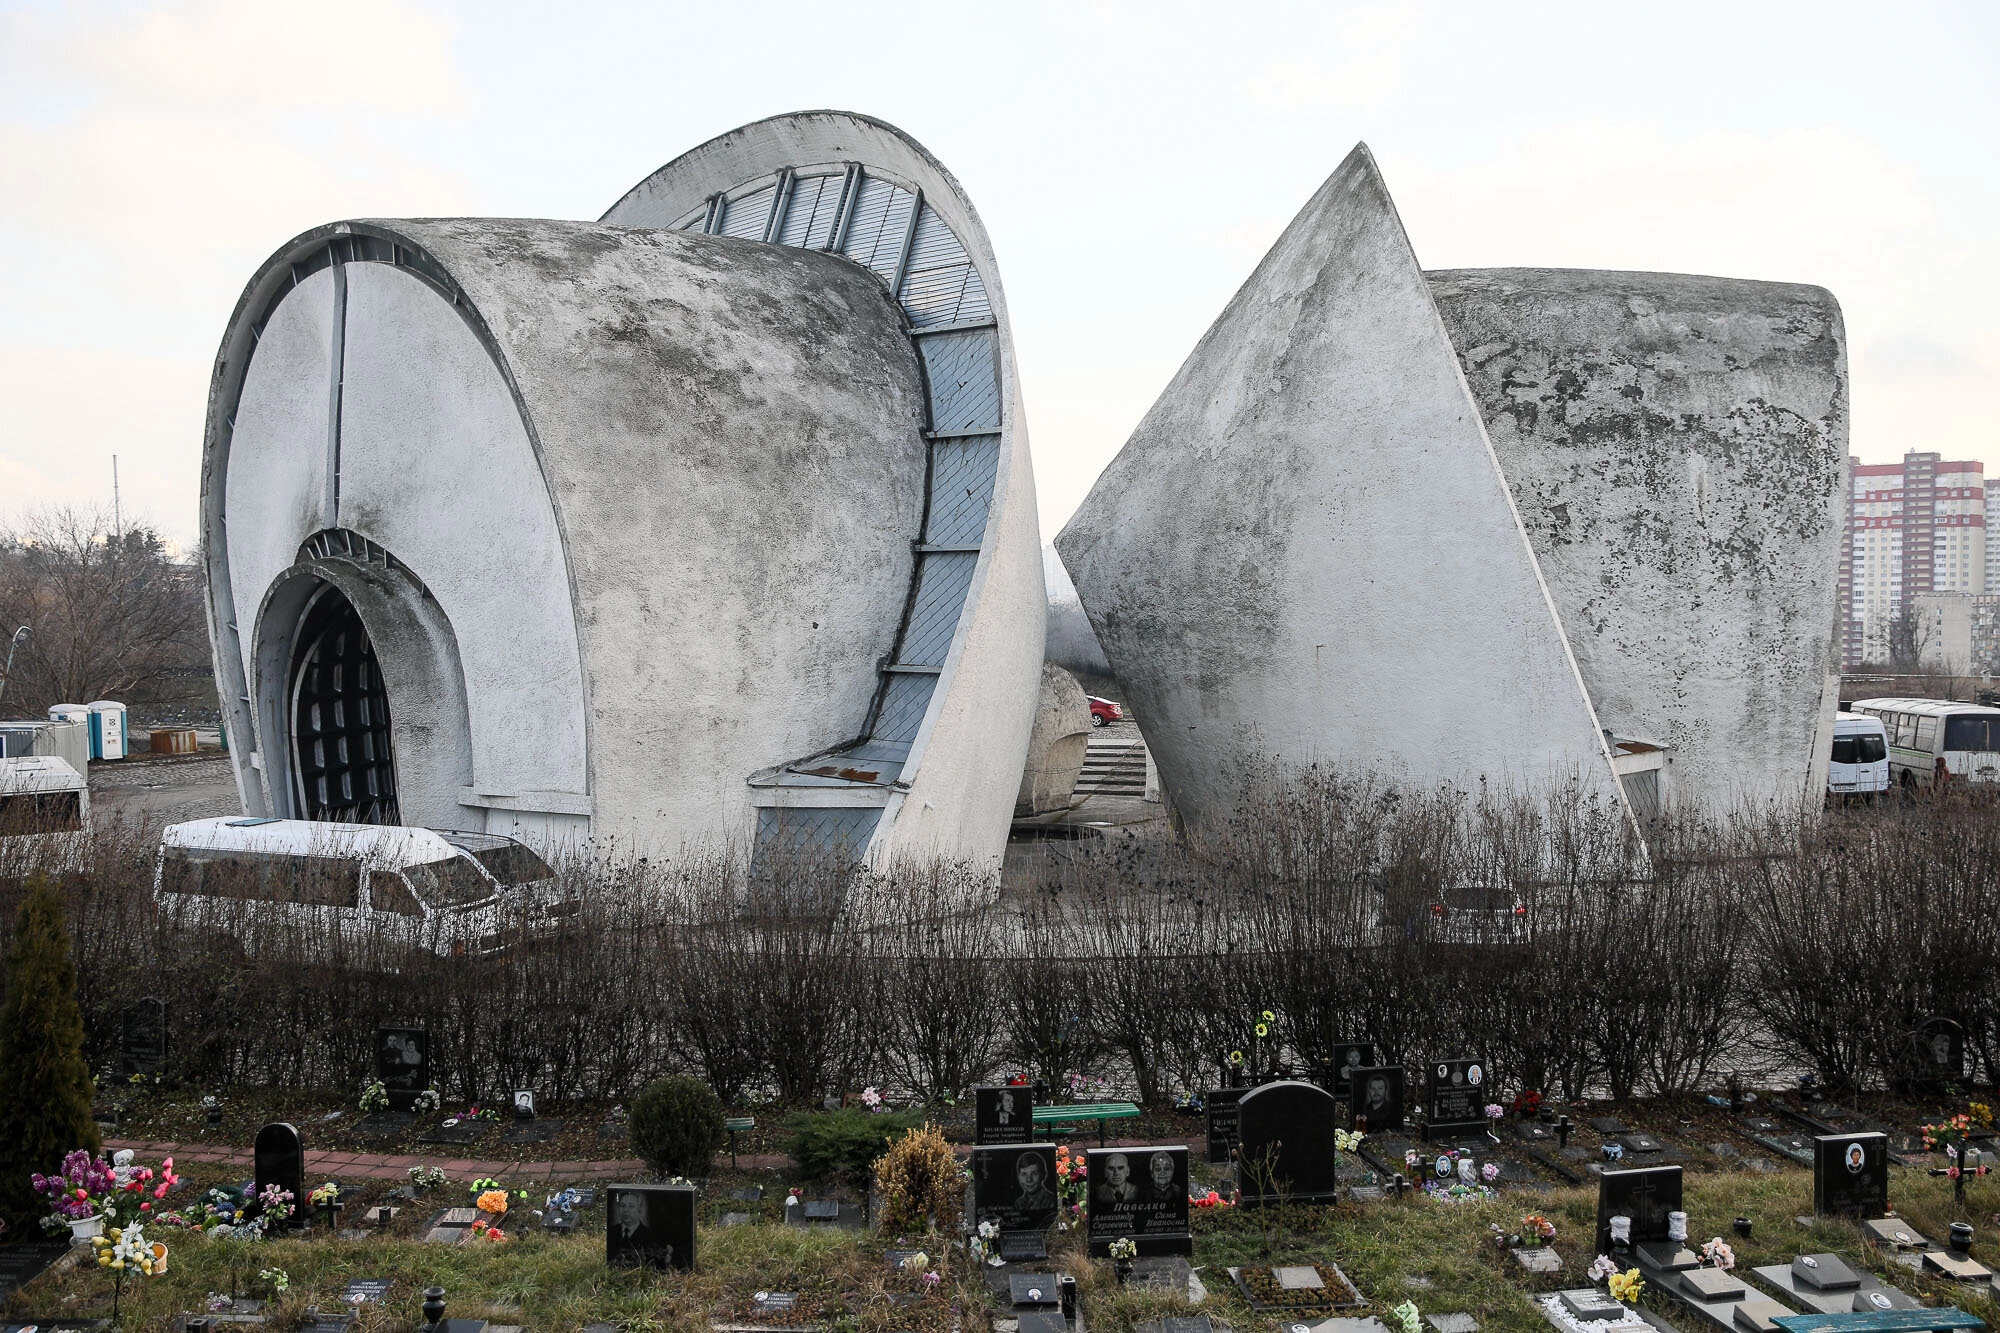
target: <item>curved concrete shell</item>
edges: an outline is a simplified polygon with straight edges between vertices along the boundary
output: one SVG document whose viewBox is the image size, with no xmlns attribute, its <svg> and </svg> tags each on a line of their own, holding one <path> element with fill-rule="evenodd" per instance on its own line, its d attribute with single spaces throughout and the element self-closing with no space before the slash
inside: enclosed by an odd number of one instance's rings
<svg viewBox="0 0 2000 1333">
<path fill-rule="evenodd" d="M 1571 784 L 1652 815 L 1680 801 L 1722 809 L 1809 797 L 1821 785 L 1833 702 L 1828 683 L 1845 435 L 1845 366 L 1838 308 L 1820 289 L 1651 274 L 1421 273 L 1371 156 L 1359 146 L 1295 220 L 1207 334 L 1056 542 L 1183 817 L 1227 814 L 1256 760 L 1327 761 L 1425 783 Z"/>
<path fill-rule="evenodd" d="M 1372 157 L 1358 147 L 1300 213 L 1204 337 L 1056 542 L 1136 714 L 1176 810 L 1196 822 L 1231 811 L 1254 760 L 1340 761 L 1411 780 L 1581 781 L 1584 790 L 1617 800 L 1609 756 L 1443 326 Z"/>
<path fill-rule="evenodd" d="M 882 816 L 871 847 L 876 861 L 952 848 L 981 847 L 997 869 L 1039 693 L 1045 614 L 1033 477 L 1006 307 L 989 242 L 975 211 L 953 177 L 917 143 L 890 125 L 850 113 L 823 111 L 783 116 L 745 126 L 695 149 L 652 173 L 605 214 L 604 222 L 755 239 L 842 255 L 872 271 L 899 303 L 924 375 L 930 460 L 923 533 L 896 648 L 882 660 L 875 710 L 860 742 L 829 754 L 800 753 L 754 779 L 761 837 L 823 838 Z"/>
<path fill-rule="evenodd" d="M 1040 608 L 1032 479 L 1025 466 L 958 496 L 953 542 L 936 542 L 940 449 L 937 393 L 894 286 L 847 252 L 653 227 L 529 220 L 342 222 L 296 238 L 259 271 L 230 322 L 211 391 L 202 506 L 215 658 L 245 809 L 254 814 L 363 819 L 662 847 L 800 836 L 884 855 L 915 849 L 997 867 L 1038 688 Z M 927 564 L 942 544 L 975 575 L 939 589 Z M 1018 621 L 1035 633 L 985 661 L 980 641 Z M 1024 550 L 1029 592 L 1008 605 L 1010 541 Z M 771 818 L 796 778 L 805 815 Z M 901 680 L 941 685 L 913 702 Z M 986 399 L 998 412 L 998 354 Z M 904 809 L 928 779 L 930 804 Z"/>
<path fill-rule="evenodd" d="M 1844 328 L 1838 303 L 1820 287 L 1673 274 L 1555 270 L 1464 270 L 1427 275 L 1603 727 L 1665 747 L 1667 798 L 1720 811 L 1815 799 L 1823 789 L 1837 685 L 1828 653 L 1838 579 L 1842 469 L 1847 446 Z"/>
</svg>

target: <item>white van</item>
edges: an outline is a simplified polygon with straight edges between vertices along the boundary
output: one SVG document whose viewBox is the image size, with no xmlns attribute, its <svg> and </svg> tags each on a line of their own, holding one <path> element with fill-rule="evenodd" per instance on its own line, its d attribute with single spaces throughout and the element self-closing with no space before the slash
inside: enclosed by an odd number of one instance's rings
<svg viewBox="0 0 2000 1333">
<path fill-rule="evenodd" d="M 11 878 L 37 870 L 58 872 L 80 869 L 88 840 L 89 800 L 87 781 L 68 761 L 50 754 L 0 758 L 0 876 Z"/>
<path fill-rule="evenodd" d="M 1889 789 L 1891 779 L 1885 727 L 1879 718 L 1843 711 L 1836 714 L 1828 773 L 1828 792 L 1830 796 L 1845 797 L 1859 796 L 1867 801 Z"/>
<path fill-rule="evenodd" d="M 155 901 L 186 925 L 230 929 L 244 904 L 257 919 L 281 925 L 343 927 L 343 931 L 301 929 L 300 935 L 317 940 L 348 931 L 380 930 L 397 944 L 418 944 L 442 953 L 489 952 L 502 946 L 508 927 L 542 922 L 557 903 L 553 870 L 533 851 L 513 839 L 492 835 L 410 827 L 241 817 L 198 820 L 166 827 L 156 861 Z"/>
<path fill-rule="evenodd" d="M 1856 701 L 1850 711 L 1879 720 L 1884 727 L 1892 779 L 1908 791 L 1958 781 L 1987 783 L 2000 781 L 2000 709 L 1943 700 L 1907 698 L 1881 698 Z"/>
</svg>

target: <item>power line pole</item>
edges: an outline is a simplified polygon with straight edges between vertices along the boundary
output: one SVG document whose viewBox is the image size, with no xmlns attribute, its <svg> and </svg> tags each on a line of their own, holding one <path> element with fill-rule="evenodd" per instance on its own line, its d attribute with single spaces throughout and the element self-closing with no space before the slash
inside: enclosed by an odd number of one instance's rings
<svg viewBox="0 0 2000 1333">
<path fill-rule="evenodd" d="M 113 453 L 112 458 L 112 466 L 114 489 L 114 538 L 120 537 L 122 533 L 122 521 L 120 507 L 117 455 Z"/>
</svg>

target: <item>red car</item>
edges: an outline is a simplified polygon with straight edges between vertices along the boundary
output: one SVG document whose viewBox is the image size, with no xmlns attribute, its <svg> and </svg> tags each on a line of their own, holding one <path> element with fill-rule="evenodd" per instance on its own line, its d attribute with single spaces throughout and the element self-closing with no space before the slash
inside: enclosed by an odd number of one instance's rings
<svg viewBox="0 0 2000 1333">
<path fill-rule="evenodd" d="M 1118 704 L 1108 700 L 1094 696 L 1087 696 L 1091 712 L 1093 727 L 1103 727 L 1109 723 L 1122 720 L 1124 716 Z"/>
</svg>

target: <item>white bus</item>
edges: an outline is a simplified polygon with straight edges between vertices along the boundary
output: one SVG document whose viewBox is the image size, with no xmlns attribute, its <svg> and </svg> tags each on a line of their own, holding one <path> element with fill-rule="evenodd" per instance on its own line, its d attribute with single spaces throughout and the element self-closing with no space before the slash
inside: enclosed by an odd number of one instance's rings
<svg viewBox="0 0 2000 1333">
<path fill-rule="evenodd" d="M 1891 779 L 1885 726 L 1879 718 L 1843 711 L 1836 715 L 1828 772 L 1828 794 L 1837 797 L 1860 797 L 1866 801 L 1890 789 Z"/>
<path fill-rule="evenodd" d="M 86 778 L 64 759 L 50 755 L 0 757 L 0 878 L 12 879 L 38 870 L 57 874 L 82 869 L 88 850 L 89 796 Z"/>
<path fill-rule="evenodd" d="M 2000 709 L 1945 700 L 1910 698 L 1874 698 L 1854 702 L 1851 712 L 1880 720 L 1885 731 L 1892 780 L 1908 791 L 1955 782 L 2000 783 Z"/>
</svg>

